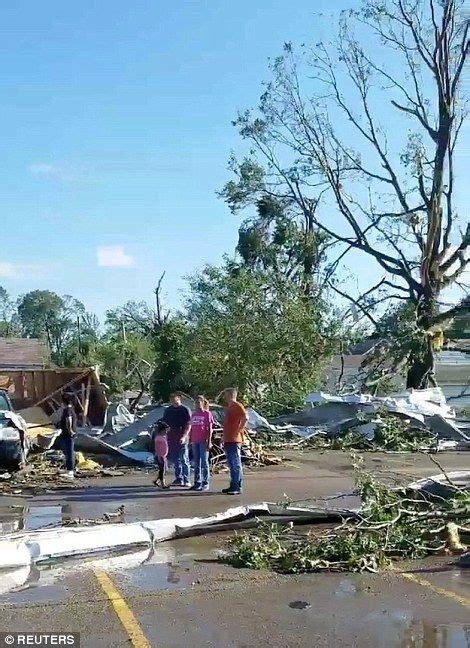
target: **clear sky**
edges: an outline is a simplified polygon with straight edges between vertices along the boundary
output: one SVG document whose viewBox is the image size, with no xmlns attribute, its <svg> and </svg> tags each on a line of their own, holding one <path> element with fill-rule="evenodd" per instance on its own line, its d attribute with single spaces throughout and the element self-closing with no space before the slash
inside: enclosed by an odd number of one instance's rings
<svg viewBox="0 0 470 648">
<path fill-rule="evenodd" d="M 224 252 L 233 252 L 239 221 L 215 194 L 230 177 L 226 164 L 231 151 L 240 147 L 240 140 L 231 123 L 238 110 L 255 105 L 268 75 L 267 59 L 281 53 L 283 42 L 317 41 L 332 25 L 331 12 L 360 4 L 356 0 L 112 0 L 64 2 L 60 0 L 17 0 L 0 4 L 0 63 L 1 69 L 0 134 L 3 156 L 0 174 L 1 244 L 0 255 L 0 281 L 14 296 L 39 287 L 74 295 L 98 314 L 129 299 L 149 299 L 160 272 L 167 270 L 166 292 L 169 305 L 177 305 L 184 277 L 207 262 L 218 262 Z"/>
<path fill-rule="evenodd" d="M 166 290 L 170 304 L 177 303 L 184 276 L 207 262 L 217 262 L 224 252 L 234 250 L 238 221 L 215 193 L 229 177 L 227 163 L 231 150 L 239 147 L 239 138 L 231 123 L 237 112 L 256 103 L 267 75 L 267 59 L 280 53 L 284 41 L 309 39 L 319 20 L 315 13 L 332 2 L 304 0 L 237 0 L 82 0 L 78 2 L 18 0 L 0 5 L 0 59 L 1 73 L 0 130 L 3 158 L 0 173 L 1 240 L 0 281 L 14 296 L 32 289 L 46 288 L 76 296 L 97 313 L 130 299 L 149 299 L 159 273 L 167 271 Z"/>
</svg>

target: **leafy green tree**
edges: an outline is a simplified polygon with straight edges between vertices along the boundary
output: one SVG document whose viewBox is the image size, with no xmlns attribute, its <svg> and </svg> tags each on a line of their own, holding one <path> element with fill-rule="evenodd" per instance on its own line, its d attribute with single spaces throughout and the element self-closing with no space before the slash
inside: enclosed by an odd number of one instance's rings
<svg viewBox="0 0 470 648">
<path fill-rule="evenodd" d="M 460 88 L 469 50 L 469 22 L 461 0 L 365 0 L 360 9 L 343 12 L 335 39 L 296 48 L 287 42 L 283 54 L 272 62 L 272 78 L 261 97 L 258 110 L 241 113 L 235 123 L 248 147 L 248 157 L 231 163 L 236 178 L 227 184 L 223 193 L 232 210 L 247 208 L 266 196 L 283 205 L 289 219 L 308 233 L 318 228 L 328 235 L 338 252 L 332 268 L 352 251 L 368 256 L 371 264 L 372 287 L 358 298 L 330 283 L 330 289 L 353 301 L 358 309 L 369 310 L 373 292 L 387 288 L 389 300 L 411 302 L 421 342 L 407 349 L 407 386 L 418 389 L 434 383 L 434 333 L 457 315 L 470 310 L 468 301 L 445 311 L 440 310 L 441 292 L 459 284 L 470 261 L 470 224 L 465 221 L 460 228 L 455 196 L 459 175 L 456 168 L 462 143 L 462 125 L 468 110 L 468 99 Z"/>
<path fill-rule="evenodd" d="M 300 406 L 308 391 L 320 385 L 324 362 L 336 349 L 340 326 L 321 298 L 311 299 L 306 297 L 302 289 L 289 279 L 273 271 L 234 265 L 227 261 L 223 267 L 208 266 L 189 281 L 190 290 L 187 300 L 188 333 L 186 359 L 188 381 L 213 397 L 225 387 L 234 385 L 238 387 L 244 400 L 267 414 L 273 414 Z"/>
<path fill-rule="evenodd" d="M 198 378 L 194 376 L 194 383 L 190 380 L 188 372 L 188 360 L 190 352 L 188 330 L 185 320 L 179 316 L 174 316 L 167 319 L 152 336 L 153 347 L 155 352 L 155 370 L 152 377 L 152 388 L 154 396 L 157 400 L 167 401 L 171 392 L 179 390 L 188 393 L 198 391 Z"/>
<path fill-rule="evenodd" d="M 19 335 L 20 331 L 17 312 L 14 304 L 10 298 L 8 292 L 4 287 L 0 286 L 0 337 L 15 337 Z"/>
<path fill-rule="evenodd" d="M 69 334 L 63 346 L 61 356 L 61 364 L 68 366 L 86 366 L 95 364 L 95 355 L 96 349 L 100 342 L 101 337 L 99 320 L 94 313 L 87 312 L 78 315 L 74 326 L 71 321 Z"/>
<path fill-rule="evenodd" d="M 106 319 L 107 339 L 112 348 L 103 350 L 104 357 L 113 358 L 112 382 L 115 386 L 126 384 L 126 388 L 136 388 L 136 380 L 140 389 L 151 387 L 155 400 L 167 401 L 170 393 L 175 390 L 189 391 L 190 387 L 184 377 L 184 360 L 186 352 L 186 329 L 184 320 L 181 316 L 173 315 L 164 311 L 161 298 L 161 287 L 165 272 L 159 280 L 155 289 L 155 308 L 150 307 L 147 303 L 129 301 L 121 307 L 107 312 Z M 114 349 L 115 345 L 125 353 L 120 360 L 114 358 Z M 143 362 L 148 369 L 142 373 L 139 368 Z M 106 366 L 110 364 L 108 359 Z"/>
<path fill-rule="evenodd" d="M 131 300 L 126 302 L 123 306 L 110 310 L 106 311 L 105 326 L 108 332 L 114 335 L 124 335 L 131 333 L 146 336 L 151 335 L 158 325 L 155 312 L 146 302 L 136 302 Z"/>
<path fill-rule="evenodd" d="M 26 337 L 46 339 L 52 352 L 52 359 L 60 365 L 63 361 L 64 348 L 77 329 L 77 318 L 85 313 L 85 307 L 81 302 L 68 295 L 62 297 L 51 291 L 45 290 L 37 290 L 26 294 L 18 300 L 17 310 L 23 336 Z"/>
<path fill-rule="evenodd" d="M 94 364 L 99 365 L 102 380 L 109 386 L 111 396 L 119 394 L 126 390 L 133 390 L 148 386 L 149 379 L 155 363 L 155 355 L 152 341 L 138 334 L 130 333 L 125 337 L 106 334 L 94 343 L 91 358 Z"/>
<path fill-rule="evenodd" d="M 297 220 L 289 209 L 288 202 L 264 194 L 257 202 L 257 213 L 255 217 L 245 220 L 239 230 L 237 250 L 244 264 L 249 267 L 273 271 L 276 274 L 280 274 L 300 286 L 306 294 L 311 294 L 320 282 L 320 270 L 326 258 L 325 254 L 329 238 L 324 232 L 313 226 L 312 219 Z M 225 195 L 231 195 L 228 189 Z"/>
</svg>

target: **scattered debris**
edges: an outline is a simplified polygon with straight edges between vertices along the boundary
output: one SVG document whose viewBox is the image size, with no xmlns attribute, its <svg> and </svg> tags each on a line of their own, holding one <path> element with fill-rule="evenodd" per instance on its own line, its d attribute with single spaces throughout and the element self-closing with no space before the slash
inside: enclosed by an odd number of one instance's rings
<svg viewBox="0 0 470 648">
<path fill-rule="evenodd" d="M 430 389 L 381 398 L 365 394 L 338 396 L 317 392 L 308 394 L 304 411 L 268 420 L 252 409 L 247 409 L 248 421 L 246 439 L 242 452 L 242 460 L 252 466 L 275 465 L 283 461 L 274 451 L 285 448 L 301 449 L 308 448 L 395 452 L 434 451 L 470 448 L 470 428 L 467 421 L 458 420 L 439 389 Z M 62 389 L 72 388 L 76 394 L 77 412 L 87 424 L 103 416 L 103 427 L 81 427 L 75 439 L 77 474 L 82 477 L 101 474 L 111 466 L 149 467 L 155 463 L 151 437 L 152 426 L 162 417 L 166 406 L 148 404 L 134 415 L 121 403 L 106 406 L 107 402 L 95 370 L 87 369 L 69 373 L 60 372 L 54 379 L 62 385 L 33 405 L 22 410 L 21 423 L 34 470 L 23 470 L 12 480 L 8 478 L 10 489 L 14 486 L 39 488 L 42 476 L 44 483 L 60 482 L 59 466 L 50 466 L 55 439 L 59 433 L 53 422 L 57 416 L 58 398 Z M 227 470 L 222 441 L 222 422 L 225 409 L 213 404 L 212 409 L 216 421 L 210 458 L 212 470 L 216 472 Z M 44 464 L 37 463 L 38 456 L 49 460 Z M 184 402 L 193 408 L 194 403 L 188 397 Z M 72 376 L 64 385 L 64 376 Z M 52 374 L 47 374 L 50 382 Z"/>
<path fill-rule="evenodd" d="M 355 517 L 346 517 L 340 525 L 324 533 L 299 536 L 293 528 L 284 528 L 274 524 L 265 525 L 254 532 L 237 535 L 230 541 L 230 553 L 223 559 L 236 566 L 259 569 L 267 568 L 284 573 L 335 571 L 375 572 L 389 566 L 392 560 L 421 557 L 430 554 L 463 552 L 466 548 L 459 535 L 467 533 L 470 520 L 470 471 L 467 472 L 467 488 L 463 489 L 453 483 L 451 475 L 438 476 L 440 481 L 448 480 L 449 491 L 446 498 L 432 494 L 423 487 L 411 486 L 393 489 L 375 480 L 372 476 L 356 467 L 356 479 L 362 502 L 361 508 Z"/>
<path fill-rule="evenodd" d="M 96 553 L 108 550 L 119 550 L 140 545 L 149 546 L 169 539 L 222 531 L 250 526 L 258 526 L 262 520 L 271 519 L 280 522 L 288 523 L 295 521 L 302 523 L 337 521 L 354 515 L 354 511 L 347 511 L 340 509 L 323 509 L 291 506 L 286 507 L 264 502 L 259 504 L 235 507 L 206 517 L 172 518 L 130 523 L 104 524 L 102 520 L 97 524 L 69 525 L 73 527 L 44 528 L 36 531 L 18 532 L 0 536 L 0 568 L 18 567 L 46 561 L 56 558 Z"/>
<path fill-rule="evenodd" d="M 318 448 L 396 451 L 405 452 L 423 450 L 437 451 L 470 448 L 470 433 L 465 421 L 456 421 L 454 411 L 446 404 L 440 389 L 413 391 L 393 397 L 380 398 L 365 394 L 342 396 L 333 396 L 316 391 L 307 397 L 308 406 L 301 412 L 282 416 L 263 423 L 256 431 L 256 438 L 272 449 L 309 447 Z"/>
<path fill-rule="evenodd" d="M 109 513 L 105 512 L 101 518 L 79 518 L 67 519 L 63 520 L 62 525 L 63 527 L 78 526 L 82 527 L 85 526 L 90 526 L 103 524 L 107 524 L 111 522 L 115 523 L 124 521 L 125 510 L 125 506 L 121 505 L 115 512 L 111 512 Z"/>
<path fill-rule="evenodd" d="M 101 465 L 97 462 L 93 460 L 85 458 L 82 452 L 75 452 L 75 466 L 77 470 L 82 471 L 96 471 L 101 469 Z"/>
<path fill-rule="evenodd" d="M 65 463 L 61 451 L 52 450 L 42 454 L 30 455 L 28 463 L 19 470 L 13 473 L 4 473 L 0 475 L 0 494 L 21 494 L 25 491 L 27 492 L 40 493 L 52 487 L 57 488 L 63 487 L 70 488 L 76 488 L 80 486 L 83 479 L 101 476 L 110 477 L 116 477 L 125 475 L 124 469 L 118 470 L 114 468 L 104 467 L 97 462 L 84 458 L 82 453 L 76 453 L 76 480 L 71 481 L 63 474 Z"/>
</svg>

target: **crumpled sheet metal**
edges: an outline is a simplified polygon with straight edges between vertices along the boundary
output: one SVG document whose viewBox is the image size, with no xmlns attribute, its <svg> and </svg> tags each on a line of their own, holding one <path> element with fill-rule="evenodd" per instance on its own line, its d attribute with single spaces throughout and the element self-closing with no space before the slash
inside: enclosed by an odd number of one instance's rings
<svg viewBox="0 0 470 648">
<path fill-rule="evenodd" d="M 12 568 L 70 556 L 89 554 L 105 551 L 118 550 L 139 545 L 149 545 L 174 538 L 190 535 L 192 529 L 196 535 L 199 528 L 217 531 L 217 525 L 232 523 L 234 528 L 240 523 L 250 518 L 269 519 L 269 516 L 281 516 L 293 521 L 297 518 L 305 522 L 308 515 L 311 522 L 323 522 L 327 520 L 354 516 L 356 512 L 339 509 L 319 509 L 295 507 L 284 507 L 270 503 L 264 502 L 258 504 L 234 507 L 222 512 L 204 517 L 176 518 L 130 523 L 73 527 L 63 527 L 11 534 L 0 537 L 0 568 Z"/>
<path fill-rule="evenodd" d="M 16 413 L 11 411 L 3 411 L 2 414 L 5 418 L 9 420 L 12 426 L 18 430 L 27 433 L 27 426 L 26 422 L 23 417 Z"/>
<path fill-rule="evenodd" d="M 379 397 L 368 394 L 354 394 L 339 396 L 329 394 L 322 392 L 313 392 L 308 395 L 306 399 L 306 403 L 317 404 L 329 402 L 346 403 L 353 405 L 377 405 L 386 407 L 389 411 L 401 413 L 424 422 L 424 416 L 432 416 L 437 415 L 446 418 L 455 418 L 455 413 L 450 406 L 447 405 L 444 394 L 440 388 L 432 388 L 423 390 L 412 390 L 396 395 L 383 397 Z"/>
<path fill-rule="evenodd" d="M 75 449 L 86 453 L 106 455 L 116 458 L 122 464 L 130 465 L 134 464 L 143 465 L 154 465 L 154 457 L 153 453 L 145 451 L 129 451 L 123 448 L 117 447 L 106 442 L 112 437 L 106 437 L 106 441 L 100 438 L 81 433 L 76 435 L 75 440 Z"/>
<path fill-rule="evenodd" d="M 165 409 L 163 405 L 151 410 L 145 417 L 136 419 L 134 422 L 117 432 L 104 435 L 103 437 L 107 443 L 115 447 L 123 447 L 132 442 L 137 438 L 140 433 L 148 431 L 151 425 L 152 425 L 162 417 Z"/>
<path fill-rule="evenodd" d="M 452 484 L 465 491 L 470 491 L 470 470 L 464 470 L 462 471 L 452 471 L 445 474 L 442 473 L 418 480 L 409 484 L 408 488 L 415 490 L 422 491 L 436 496 L 445 498 L 455 493 L 455 489 Z"/>
<path fill-rule="evenodd" d="M 383 397 L 376 397 L 369 394 L 353 394 L 341 396 L 332 395 L 322 392 L 313 392 L 307 396 L 307 402 L 315 406 L 288 417 L 281 417 L 285 420 L 296 425 L 315 426 L 324 426 L 332 436 L 336 436 L 349 428 L 349 423 L 355 419 L 358 413 L 372 414 L 382 407 L 395 414 L 411 419 L 419 427 L 427 427 L 442 439 L 451 439 L 457 442 L 462 442 L 464 446 L 470 441 L 470 436 L 463 426 L 459 426 L 455 419 L 455 412 L 446 403 L 445 396 L 440 388 L 434 388 L 423 390 L 412 390 L 395 396 Z"/>
</svg>

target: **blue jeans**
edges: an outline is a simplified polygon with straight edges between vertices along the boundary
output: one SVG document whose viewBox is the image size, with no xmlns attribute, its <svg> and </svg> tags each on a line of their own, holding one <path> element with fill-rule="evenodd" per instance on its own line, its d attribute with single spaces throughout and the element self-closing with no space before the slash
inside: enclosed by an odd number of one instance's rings
<svg viewBox="0 0 470 648">
<path fill-rule="evenodd" d="M 243 482 L 243 471 L 241 457 L 241 443 L 224 443 L 224 447 L 228 466 L 230 473 L 230 489 L 232 490 L 241 491 Z"/>
<path fill-rule="evenodd" d="M 65 456 L 66 466 L 66 471 L 73 471 L 75 466 L 74 447 L 74 440 L 71 436 L 64 434 L 60 434 L 57 440 L 55 445 L 63 452 Z"/>
<path fill-rule="evenodd" d="M 202 442 L 192 443 L 192 451 L 194 466 L 194 482 L 195 486 L 205 486 L 209 484 L 210 475 L 209 456 L 209 452 L 207 442 L 203 441 Z"/>
<path fill-rule="evenodd" d="M 169 461 L 174 465 L 175 481 L 180 482 L 185 485 L 189 483 L 190 467 L 188 449 L 188 444 L 182 444 L 173 449 L 172 456 L 169 457 Z"/>
</svg>

